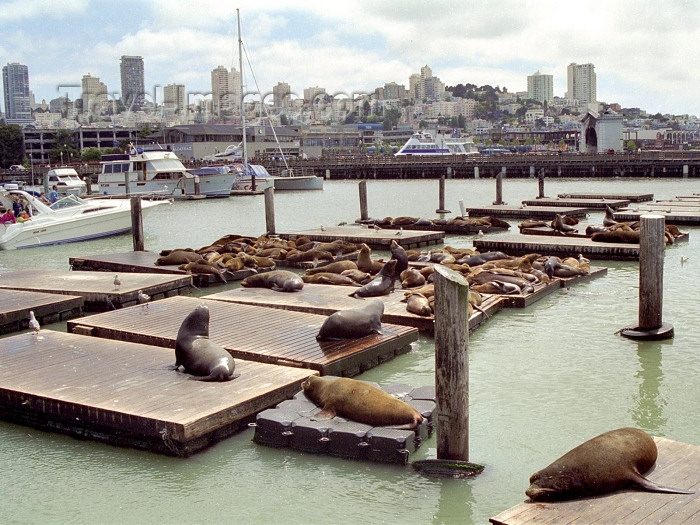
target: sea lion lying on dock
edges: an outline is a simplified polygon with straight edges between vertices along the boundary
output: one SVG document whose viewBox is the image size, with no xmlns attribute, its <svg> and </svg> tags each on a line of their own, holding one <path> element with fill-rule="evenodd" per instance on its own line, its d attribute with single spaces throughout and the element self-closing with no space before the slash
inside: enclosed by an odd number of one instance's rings
<svg viewBox="0 0 700 525">
<path fill-rule="evenodd" d="M 391 426 L 397 428 L 413 429 L 422 423 L 423 417 L 417 410 L 407 403 L 368 383 L 348 378 L 334 378 L 311 376 L 302 383 L 302 387 L 307 397 L 323 410 L 316 417 L 329 418 L 340 416 L 361 423 L 374 426 Z"/>
<path fill-rule="evenodd" d="M 355 339 L 360 338 L 373 333 L 382 334 L 381 324 L 381 320 L 384 310 L 384 303 L 380 300 L 371 300 L 364 306 L 359 308 L 340 310 L 335 312 L 326 318 L 319 331 L 315 339 L 319 340 Z"/>
<path fill-rule="evenodd" d="M 228 381 L 240 376 L 240 374 L 235 374 L 235 360 L 226 350 L 209 339 L 209 327 L 210 315 L 208 307 L 204 305 L 200 305 L 187 315 L 180 327 L 177 335 L 175 351 L 176 362 L 170 369 L 177 370 L 181 365 L 187 373 L 192 375 L 192 379 L 203 381 Z"/>
<path fill-rule="evenodd" d="M 247 277 L 241 281 L 241 286 L 246 287 L 263 287 L 277 291 L 288 292 L 294 292 L 299 291 L 303 288 L 304 282 L 298 274 L 287 270 L 273 270 L 271 271 L 257 274 Z"/>
<path fill-rule="evenodd" d="M 640 429 L 632 428 L 621 428 L 604 433 L 585 442 L 568 452 L 551 464 L 530 477 L 530 485 L 525 494 L 535 501 L 566 500 L 609 493 L 633 485 L 647 491 L 687 494 L 695 492 L 660 486 L 642 477 L 656 462 L 658 451 L 653 438 Z"/>
</svg>

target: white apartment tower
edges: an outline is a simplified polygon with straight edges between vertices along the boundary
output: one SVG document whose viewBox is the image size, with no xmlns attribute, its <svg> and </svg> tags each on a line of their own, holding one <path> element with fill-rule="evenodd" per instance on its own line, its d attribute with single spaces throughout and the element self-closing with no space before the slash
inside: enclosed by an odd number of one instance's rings
<svg viewBox="0 0 700 525">
<path fill-rule="evenodd" d="M 538 71 L 537 72 L 527 77 L 527 87 L 528 99 L 529 99 L 544 103 L 545 102 L 549 103 L 553 98 L 553 75 L 542 74 Z"/>
<path fill-rule="evenodd" d="M 225 66 L 219 66 L 211 72 L 212 96 L 213 112 L 219 117 L 222 111 L 231 111 L 236 113 L 240 107 L 242 95 L 242 81 L 241 74 L 233 67 L 230 72 Z"/>
<path fill-rule="evenodd" d="M 181 84 L 169 84 L 164 87 L 164 108 L 168 111 L 178 114 L 185 115 L 185 106 L 186 102 L 185 97 L 185 86 Z"/>
<path fill-rule="evenodd" d="M 100 81 L 99 77 L 93 77 L 88 73 L 82 77 L 82 97 L 83 113 L 89 115 L 98 115 L 106 108 L 108 101 L 107 86 Z"/>
<path fill-rule="evenodd" d="M 581 105 L 595 104 L 597 101 L 596 76 L 593 64 L 581 64 L 571 63 L 567 68 L 567 93 L 566 98 L 573 99 L 577 99 Z"/>
<path fill-rule="evenodd" d="M 410 97 L 414 100 L 434 100 L 443 98 L 445 91 L 445 85 L 439 78 L 432 75 L 432 71 L 430 67 L 426 65 L 421 68 L 420 73 L 412 74 L 409 78 L 409 87 Z"/>
</svg>

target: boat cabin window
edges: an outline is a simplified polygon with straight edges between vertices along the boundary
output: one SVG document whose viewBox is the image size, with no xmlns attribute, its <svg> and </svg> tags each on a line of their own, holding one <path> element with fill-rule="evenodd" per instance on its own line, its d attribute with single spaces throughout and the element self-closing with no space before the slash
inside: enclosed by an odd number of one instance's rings
<svg viewBox="0 0 700 525">
<path fill-rule="evenodd" d="M 104 164 L 104 173 L 125 173 L 129 171 L 129 163 L 118 163 L 114 164 Z"/>
</svg>

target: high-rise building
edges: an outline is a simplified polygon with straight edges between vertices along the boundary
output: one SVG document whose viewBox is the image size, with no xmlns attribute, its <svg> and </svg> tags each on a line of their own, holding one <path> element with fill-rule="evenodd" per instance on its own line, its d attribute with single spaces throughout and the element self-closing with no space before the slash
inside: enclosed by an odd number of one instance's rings
<svg viewBox="0 0 700 525">
<path fill-rule="evenodd" d="M 103 109 L 106 109 L 108 101 L 107 87 L 98 77 L 94 77 L 89 74 L 82 76 L 82 106 L 83 112 L 89 115 L 101 113 Z"/>
<path fill-rule="evenodd" d="M 168 111 L 184 115 L 186 102 L 185 97 L 185 86 L 181 84 L 171 84 L 164 87 L 164 108 Z"/>
<path fill-rule="evenodd" d="M 426 65 L 421 68 L 420 73 L 412 74 L 409 78 L 409 96 L 414 100 L 434 100 L 443 98 L 445 93 L 445 84 L 439 78 L 432 75 L 432 71 L 430 67 Z"/>
<path fill-rule="evenodd" d="M 211 72 L 213 112 L 220 117 L 222 111 L 231 111 L 235 113 L 239 109 L 242 95 L 242 78 L 240 73 L 233 67 L 230 72 L 225 66 L 219 66 Z"/>
<path fill-rule="evenodd" d="M 581 64 L 571 63 L 567 68 L 567 93 L 566 98 L 572 99 L 576 99 L 583 105 L 596 103 L 597 99 L 596 76 L 593 64 Z"/>
<path fill-rule="evenodd" d="M 326 89 L 321 87 L 315 86 L 317 87 L 310 87 L 304 89 L 304 101 L 314 102 L 320 97 L 326 95 Z"/>
<path fill-rule="evenodd" d="M 389 82 L 384 85 L 383 92 L 383 97 L 385 100 L 402 99 L 406 98 L 406 90 L 404 85 L 399 85 L 394 82 Z"/>
<path fill-rule="evenodd" d="M 145 89 L 144 62 L 142 56 L 122 56 L 120 62 L 121 86 L 121 99 L 126 108 L 132 110 L 140 110 L 145 104 Z"/>
<path fill-rule="evenodd" d="M 553 75 L 542 74 L 539 71 L 527 77 L 527 98 L 541 102 L 545 102 L 549 103 L 553 98 Z"/>
<path fill-rule="evenodd" d="M 9 63 L 2 68 L 3 78 L 4 97 L 5 107 L 5 118 L 7 123 L 17 123 L 28 122 L 32 120 L 30 101 L 29 79 L 28 66 L 17 63 Z"/>
<path fill-rule="evenodd" d="M 291 100 L 291 89 L 289 84 L 285 82 L 278 82 L 278 84 L 273 87 L 273 103 L 274 107 L 289 107 Z"/>
</svg>

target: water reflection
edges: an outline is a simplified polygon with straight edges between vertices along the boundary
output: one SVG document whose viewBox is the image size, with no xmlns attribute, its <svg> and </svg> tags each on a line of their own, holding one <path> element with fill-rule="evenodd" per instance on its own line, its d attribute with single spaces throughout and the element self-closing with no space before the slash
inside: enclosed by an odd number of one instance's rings
<svg viewBox="0 0 700 525">
<path fill-rule="evenodd" d="M 662 361 L 662 348 L 672 344 L 671 339 L 666 341 L 644 342 L 639 342 L 637 351 L 640 367 L 634 377 L 640 379 L 638 390 L 638 394 L 634 396 L 635 405 L 631 407 L 631 415 L 637 426 L 646 430 L 655 435 L 661 435 L 668 419 L 664 414 L 664 409 L 666 405 L 666 400 L 660 392 L 663 380 Z"/>
<path fill-rule="evenodd" d="M 432 523 L 436 525 L 440 525 L 448 523 L 475 523 L 474 516 L 472 511 L 474 502 L 471 483 L 475 478 L 468 479 L 444 479 L 435 481 L 440 485 L 437 510 L 433 517 Z"/>
</svg>

